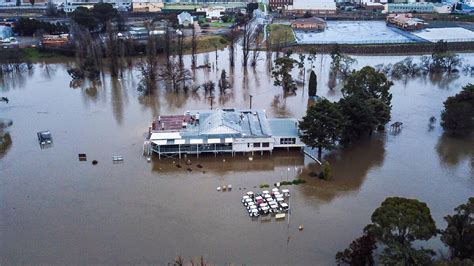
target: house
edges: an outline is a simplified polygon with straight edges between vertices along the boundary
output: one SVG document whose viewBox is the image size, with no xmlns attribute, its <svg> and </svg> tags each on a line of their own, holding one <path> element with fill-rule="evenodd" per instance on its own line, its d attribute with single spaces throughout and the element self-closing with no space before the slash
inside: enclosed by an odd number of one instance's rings
<svg viewBox="0 0 474 266">
<path fill-rule="evenodd" d="M 194 22 L 193 18 L 191 14 L 185 11 L 184 11 L 177 16 L 179 24 L 180 25 L 185 26 L 183 27 L 188 27 L 190 25 L 194 23 Z"/>
<path fill-rule="evenodd" d="M 313 30 L 324 31 L 326 26 L 326 24 L 325 20 L 317 17 L 309 17 L 311 18 L 306 18 L 298 19 L 294 20 L 291 24 L 291 27 L 296 30 Z"/>
<path fill-rule="evenodd" d="M 433 13 L 434 11 L 434 5 L 431 3 L 418 3 L 396 4 L 390 4 L 390 3 L 385 5 L 385 10 L 382 12 L 387 13 Z"/>
<path fill-rule="evenodd" d="M 286 13 L 299 14 L 304 14 L 308 12 L 312 14 L 336 14 L 336 5 L 335 0 L 293 0 L 292 5 L 288 5 L 287 9 L 285 11 Z"/>
<path fill-rule="evenodd" d="M 416 18 L 413 17 L 411 13 L 403 13 L 401 14 L 389 14 L 386 19 L 388 25 L 394 26 L 403 30 L 419 30 L 423 28 L 425 24 L 423 20 Z"/>
<path fill-rule="evenodd" d="M 164 3 L 160 0 L 133 0 L 132 3 L 132 12 L 161 12 L 164 6 Z"/>
<path fill-rule="evenodd" d="M 13 32 L 11 27 L 10 26 L 0 25 L 0 40 L 3 40 L 9 38 L 13 36 Z"/>
<path fill-rule="evenodd" d="M 229 153 L 233 155 L 239 152 L 245 153 L 266 152 L 272 153 L 274 148 L 303 148 L 304 144 L 299 140 L 298 119 L 286 118 L 268 119 L 264 110 L 215 109 L 217 110 L 188 111 L 183 115 L 161 115 L 152 124 L 149 130 L 149 136 L 144 146 L 147 154 L 156 153 L 159 157 L 188 154 L 215 153 Z"/>
<path fill-rule="evenodd" d="M 281 9 L 286 8 L 289 6 L 293 5 L 293 0 L 269 0 L 269 7 L 273 10 L 277 10 Z"/>
</svg>

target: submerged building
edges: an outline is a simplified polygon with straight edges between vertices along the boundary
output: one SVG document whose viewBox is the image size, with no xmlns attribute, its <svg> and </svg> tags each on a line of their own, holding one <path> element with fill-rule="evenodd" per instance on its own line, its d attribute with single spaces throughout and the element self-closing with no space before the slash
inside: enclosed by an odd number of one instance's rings
<svg viewBox="0 0 474 266">
<path fill-rule="evenodd" d="M 202 111 L 188 111 L 182 115 L 172 115 L 160 116 L 154 121 L 149 129 L 148 138 L 144 146 L 145 153 L 149 155 L 155 153 L 159 156 L 181 156 L 185 154 L 194 154 L 198 156 L 202 153 L 230 153 L 234 155 L 239 152 L 245 153 L 266 152 L 270 153 L 276 148 L 303 148 L 304 144 L 299 140 L 298 120 L 289 118 L 279 119 L 281 118 L 268 119 L 264 110 L 217 109 Z"/>
</svg>

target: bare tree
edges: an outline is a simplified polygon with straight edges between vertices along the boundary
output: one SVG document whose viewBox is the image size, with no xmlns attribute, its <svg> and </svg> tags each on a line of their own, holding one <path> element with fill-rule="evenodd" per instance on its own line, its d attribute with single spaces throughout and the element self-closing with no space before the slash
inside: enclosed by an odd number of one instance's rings
<svg viewBox="0 0 474 266">
<path fill-rule="evenodd" d="M 250 27 L 250 23 L 246 22 L 243 25 L 242 38 L 242 42 L 243 62 L 243 66 L 246 67 L 247 67 L 250 50 L 251 40 L 252 33 Z"/>
<path fill-rule="evenodd" d="M 191 76 L 189 70 L 182 67 L 179 64 L 179 63 L 175 61 L 177 60 L 171 59 L 169 65 L 162 68 L 161 72 L 159 75 L 173 90 L 178 91 L 180 88 L 180 84 L 182 89 L 186 89 L 185 88 L 186 81 L 191 79 Z"/>
<path fill-rule="evenodd" d="M 177 43 L 177 49 L 179 61 L 180 66 L 183 66 L 183 53 L 184 47 L 183 49 L 184 41 L 184 34 L 181 30 L 178 34 Z"/>
<path fill-rule="evenodd" d="M 197 46 L 196 33 L 195 26 L 193 23 L 192 28 L 191 44 L 191 48 L 192 64 L 192 65 L 193 70 L 196 66 L 196 58 Z"/>
<path fill-rule="evenodd" d="M 228 51 L 229 49 L 229 59 L 230 65 L 232 68 L 235 64 L 235 46 L 238 36 L 238 30 L 235 28 L 234 28 L 228 33 L 227 38 L 229 42 Z"/>
<path fill-rule="evenodd" d="M 156 35 L 149 34 L 146 47 L 146 56 L 144 60 L 138 64 L 139 69 L 142 75 L 142 79 L 139 85 L 139 90 L 144 92 L 146 94 L 151 94 L 155 91 L 156 87 L 157 75 L 158 62 L 157 49 L 157 45 L 158 41 Z M 150 27 L 147 28 L 150 30 Z"/>
<path fill-rule="evenodd" d="M 119 72 L 120 65 L 119 67 L 120 58 L 119 60 L 120 54 L 118 42 L 117 33 L 113 28 L 109 20 L 106 25 L 107 36 L 106 43 L 106 54 L 108 58 L 111 75 L 113 77 L 117 77 L 119 73 Z"/>
</svg>

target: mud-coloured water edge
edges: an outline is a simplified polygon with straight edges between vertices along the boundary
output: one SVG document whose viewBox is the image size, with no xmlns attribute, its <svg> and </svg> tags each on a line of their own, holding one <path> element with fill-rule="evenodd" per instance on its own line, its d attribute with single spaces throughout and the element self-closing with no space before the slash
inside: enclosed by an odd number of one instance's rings
<svg viewBox="0 0 474 266">
<path fill-rule="evenodd" d="M 137 263 L 167 264 L 179 255 L 187 259 L 200 256 L 213 263 L 332 265 L 336 252 L 345 248 L 370 220 L 370 214 L 388 196 L 394 195 L 419 199 L 427 203 L 439 228 L 446 226 L 442 218 L 474 193 L 474 137 L 460 139 L 445 135 L 437 122 L 433 128 L 429 126 L 429 117 L 435 116 L 438 122 L 444 100 L 457 92 L 474 78 L 460 73 L 438 78 L 420 77 L 395 81 L 392 90 L 392 121 L 401 121 L 405 124 L 399 133 L 383 132 L 344 149 L 339 149 L 324 155 L 333 165 L 334 180 L 324 181 L 309 176 L 310 171 L 319 171 L 318 166 L 298 151 L 280 151 L 273 154 L 255 155 L 252 161 L 242 154 L 235 157 L 213 156 L 189 157 L 195 166 L 198 162 L 203 168 L 192 167 L 193 171 L 175 167 L 173 159 L 161 160 L 154 158 L 150 164 L 141 156 L 144 137 L 152 118 L 160 114 L 181 114 L 190 109 L 209 109 L 209 98 L 201 91 L 175 94 L 162 88 L 152 96 L 143 96 L 136 90 L 140 73 L 128 70 L 122 78 L 113 81 L 106 74 L 100 84 L 71 84 L 67 71 L 68 61 L 35 63 L 34 70 L 2 80 L 0 94 L 10 99 L 9 104 L 0 104 L 0 117 L 14 122 L 7 128 L 10 139 L 8 147 L 1 149 L 0 162 L 0 263 L 4 265 L 27 263 L 36 264 L 102 264 Z M 213 68 L 196 70 L 193 74 L 195 84 L 219 79 L 221 70 L 225 69 L 230 76 L 231 90 L 224 95 L 217 95 L 214 104 L 216 108 L 228 107 L 247 108 L 252 94 L 254 108 L 265 109 L 269 117 L 303 117 L 308 103 L 307 90 L 300 87 L 295 95 L 284 95 L 280 88 L 274 86 L 264 54 L 256 67 L 230 69 L 226 51 L 220 51 L 216 60 L 214 52 L 208 56 Z M 279 222 L 252 221 L 242 208 L 240 200 L 243 193 L 261 184 L 297 178 L 307 180 L 306 184 L 291 187 L 291 219 Z M 341 97 L 340 87 L 328 90 L 329 56 L 319 56 L 315 68 L 318 78 L 318 94 L 334 101 Z M 405 57 L 385 56 L 359 56 L 357 67 L 400 61 Z M 40 130 L 52 130 L 54 145 L 47 149 L 40 149 L 36 134 Z M 445 247 L 436 238 L 428 242 L 428 247 L 446 253 Z M 216 187 L 232 183 L 232 192 L 217 192 Z M 474 54 L 461 54 L 465 63 L 474 64 Z M 124 163 L 112 164 L 113 155 L 123 155 Z M 88 159 L 85 163 L 78 160 L 78 153 L 86 153 Z M 203 62 L 206 55 L 200 54 L 197 61 Z M 304 224 L 304 231 L 298 231 L 299 224 Z M 92 165 L 91 160 L 98 160 L 98 165 Z M 187 56 L 185 64 L 191 64 Z"/>
</svg>

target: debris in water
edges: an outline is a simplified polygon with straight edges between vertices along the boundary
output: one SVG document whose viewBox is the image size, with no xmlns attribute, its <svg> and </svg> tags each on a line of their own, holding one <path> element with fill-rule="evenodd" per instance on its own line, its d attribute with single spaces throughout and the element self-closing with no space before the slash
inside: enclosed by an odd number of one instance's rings
<svg viewBox="0 0 474 266">
<path fill-rule="evenodd" d="M 187 171 L 191 172 L 193 170 L 189 167 L 188 166 Z"/>
<path fill-rule="evenodd" d="M 183 167 L 179 164 L 176 164 L 177 169 L 178 168 L 182 168 Z"/>
<path fill-rule="evenodd" d="M 87 157 L 86 154 L 82 153 L 80 153 L 79 155 L 78 153 L 79 161 L 87 161 Z"/>
<path fill-rule="evenodd" d="M 198 169 L 199 168 L 203 168 L 204 167 L 200 164 L 197 164 Z"/>
<path fill-rule="evenodd" d="M 98 163 L 98 161 L 97 160 L 93 160 L 92 163 L 93 165 L 97 165 Z"/>
<path fill-rule="evenodd" d="M 304 228 L 303 224 L 302 224 L 298 226 L 299 231 L 302 231 Z"/>
<path fill-rule="evenodd" d="M 192 165 L 191 159 L 190 161 L 189 158 L 186 162 L 187 165 Z"/>
<path fill-rule="evenodd" d="M 217 191 L 220 191 L 221 189 L 221 187 L 217 187 Z"/>
</svg>

